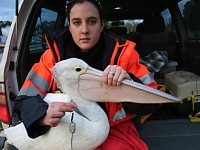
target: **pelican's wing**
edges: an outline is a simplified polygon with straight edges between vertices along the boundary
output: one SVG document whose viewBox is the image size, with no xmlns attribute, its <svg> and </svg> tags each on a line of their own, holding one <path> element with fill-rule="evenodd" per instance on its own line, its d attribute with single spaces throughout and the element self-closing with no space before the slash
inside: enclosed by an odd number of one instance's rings
<svg viewBox="0 0 200 150">
<path fill-rule="evenodd" d="M 109 86 L 103 83 L 101 77 L 95 76 L 94 78 L 90 77 L 86 77 L 80 76 L 79 85 L 79 92 L 82 97 L 86 99 L 94 101 L 107 102 L 124 102 L 145 103 L 166 103 L 181 102 L 183 101 L 179 98 L 150 87 L 141 84 L 133 81 L 127 80 L 123 81 L 121 86 Z"/>
</svg>

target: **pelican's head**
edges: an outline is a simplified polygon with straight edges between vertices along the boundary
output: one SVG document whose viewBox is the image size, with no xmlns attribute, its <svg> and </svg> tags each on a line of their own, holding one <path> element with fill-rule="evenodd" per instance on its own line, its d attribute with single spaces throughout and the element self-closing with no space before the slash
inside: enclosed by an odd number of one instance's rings
<svg viewBox="0 0 200 150">
<path fill-rule="evenodd" d="M 100 71 L 91 67 L 86 63 L 83 60 L 75 58 L 71 58 L 58 62 L 52 69 L 52 71 L 55 79 L 57 83 L 58 88 L 64 93 L 69 93 L 70 89 L 73 89 L 73 91 L 78 88 L 78 85 L 81 79 L 85 81 L 85 80 L 90 81 L 94 81 L 99 80 L 97 81 L 102 82 L 102 71 Z M 89 85 L 91 85 L 91 82 L 88 82 Z M 79 80 L 79 76 L 80 78 Z"/>
<path fill-rule="evenodd" d="M 79 95 L 83 98 L 87 100 L 99 102 L 123 102 L 146 103 L 156 103 L 177 102 L 182 101 L 178 98 L 168 94 L 152 88 L 142 84 L 137 83 L 133 81 L 127 80 L 123 80 L 121 86 L 109 86 L 103 83 L 102 76 L 103 72 L 93 68 L 83 61 L 79 59 L 75 58 L 72 58 L 58 62 L 53 68 L 52 71 L 58 86 L 63 93 L 71 95 L 75 93 Z"/>
<path fill-rule="evenodd" d="M 69 89 L 73 89 L 73 86 L 76 90 L 78 88 L 74 86 L 77 86 L 79 77 L 81 74 L 85 73 L 85 72 L 89 66 L 83 61 L 79 59 L 73 58 L 69 59 L 67 59 L 59 62 L 55 64 L 55 65 L 52 69 L 53 74 L 55 79 L 57 83 L 58 89 L 59 87 L 61 91 L 65 93 L 68 92 Z"/>
</svg>

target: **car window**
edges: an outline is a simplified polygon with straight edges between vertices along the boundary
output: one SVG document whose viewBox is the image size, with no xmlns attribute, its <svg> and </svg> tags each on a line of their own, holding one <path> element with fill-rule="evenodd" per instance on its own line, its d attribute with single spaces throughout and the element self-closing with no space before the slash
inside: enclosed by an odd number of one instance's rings
<svg viewBox="0 0 200 150">
<path fill-rule="evenodd" d="M 136 28 L 139 23 L 143 21 L 143 19 L 131 19 L 129 20 L 122 20 L 112 21 L 108 21 L 107 20 L 106 25 L 108 28 L 121 27 L 126 27 L 127 29 L 127 34 L 132 32 L 136 32 Z"/>
<path fill-rule="evenodd" d="M 136 32 L 137 32 L 137 25 L 141 23 L 141 21 L 142 23 L 144 19 L 142 17 L 141 19 L 137 19 L 123 20 L 111 21 L 107 21 L 106 24 L 108 28 L 119 27 L 126 27 L 127 29 L 127 33 Z M 162 15 L 164 19 L 166 27 L 166 31 L 173 31 L 175 30 L 172 24 L 172 20 L 171 15 L 168 9 L 166 9 L 160 13 L 162 14 Z"/>
<path fill-rule="evenodd" d="M 2 34 L 1 33 L 1 29 L 0 27 L 0 54 L 3 53 L 6 41 L 6 37 L 5 36 L 1 36 Z"/>
<path fill-rule="evenodd" d="M 41 16 L 39 17 L 38 17 L 36 25 L 34 31 L 29 47 L 30 53 L 32 53 L 40 51 L 45 51 L 48 47 L 44 37 L 45 35 L 53 32 L 55 27 L 55 22 L 57 18 L 58 13 L 51 10 L 44 8 L 42 8 Z"/>
<path fill-rule="evenodd" d="M 163 17 L 165 22 L 166 30 L 166 31 L 170 32 L 168 31 L 173 31 L 172 24 L 172 18 L 170 13 L 168 9 L 165 9 L 165 10 L 161 12 L 161 13 Z"/>
<path fill-rule="evenodd" d="M 185 25 L 187 29 L 187 32 L 189 39 L 200 39 L 200 20 L 197 18 L 200 18 L 200 6 L 196 4 L 194 0 L 182 0 L 182 1 L 178 3 L 179 8 L 183 18 Z"/>
</svg>

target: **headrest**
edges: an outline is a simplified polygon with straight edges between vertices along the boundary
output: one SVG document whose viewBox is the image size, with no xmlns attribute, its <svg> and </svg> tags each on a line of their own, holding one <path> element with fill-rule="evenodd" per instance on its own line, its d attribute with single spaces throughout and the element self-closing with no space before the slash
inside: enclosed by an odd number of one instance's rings
<svg viewBox="0 0 200 150">
<path fill-rule="evenodd" d="M 166 28 L 164 20 L 161 14 L 157 14 L 153 16 L 150 16 L 144 19 L 143 22 L 143 32 L 147 33 L 164 32 L 166 31 Z"/>
<path fill-rule="evenodd" d="M 120 35 L 127 34 L 127 28 L 125 27 L 113 27 L 109 28 L 109 30 L 117 35 Z"/>
<path fill-rule="evenodd" d="M 143 23 L 141 22 L 142 23 L 138 23 L 136 27 L 136 32 L 141 32 L 142 34 L 143 30 Z"/>
</svg>

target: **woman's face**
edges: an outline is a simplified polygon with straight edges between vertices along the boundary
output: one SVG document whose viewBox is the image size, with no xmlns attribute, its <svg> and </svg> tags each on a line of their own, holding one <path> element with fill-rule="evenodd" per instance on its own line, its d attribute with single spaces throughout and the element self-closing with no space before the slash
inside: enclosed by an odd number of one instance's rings
<svg viewBox="0 0 200 150">
<path fill-rule="evenodd" d="M 95 46 L 98 41 L 100 37 L 101 31 L 103 30 L 104 24 L 105 23 L 101 23 L 100 16 L 98 11 L 96 7 L 91 3 L 87 1 L 83 3 L 78 3 L 74 5 L 75 6 L 71 9 L 70 16 L 69 29 L 72 35 L 72 37 L 74 41 L 79 47 L 82 52 L 86 52 L 92 48 L 94 46 Z"/>
</svg>

